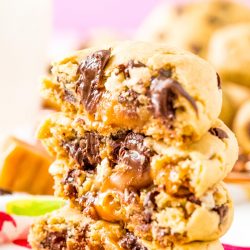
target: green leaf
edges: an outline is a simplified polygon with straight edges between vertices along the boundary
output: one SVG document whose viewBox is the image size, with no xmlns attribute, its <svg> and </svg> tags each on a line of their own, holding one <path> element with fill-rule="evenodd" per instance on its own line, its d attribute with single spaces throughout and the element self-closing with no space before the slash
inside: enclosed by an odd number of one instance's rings
<svg viewBox="0 0 250 250">
<path fill-rule="evenodd" d="M 6 204 L 6 211 L 7 213 L 21 216 L 40 216 L 58 209 L 65 205 L 65 202 L 61 200 L 54 200 L 46 199 L 48 200 L 42 199 L 28 199 L 24 200 L 17 200 L 11 201 Z"/>
</svg>

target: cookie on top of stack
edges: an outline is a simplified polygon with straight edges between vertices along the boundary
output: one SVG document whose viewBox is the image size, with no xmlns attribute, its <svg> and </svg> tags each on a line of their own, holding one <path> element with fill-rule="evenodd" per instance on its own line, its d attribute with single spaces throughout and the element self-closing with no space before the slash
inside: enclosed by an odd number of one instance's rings
<svg viewBox="0 0 250 250">
<path fill-rule="evenodd" d="M 232 220 L 233 209 L 230 197 L 222 181 L 231 170 L 238 156 L 237 142 L 232 132 L 218 118 L 221 109 L 222 99 L 219 76 L 207 62 L 190 53 L 163 45 L 138 42 L 122 42 L 80 51 L 54 64 L 51 78 L 44 80 L 42 94 L 58 103 L 62 111 L 49 117 L 41 125 L 38 135 L 47 149 L 56 159 L 49 170 L 55 181 L 55 194 L 70 201 L 70 206 L 38 220 L 31 229 L 29 240 L 34 249 L 81 249 L 85 247 L 92 249 L 222 249 L 218 240 L 228 229 Z"/>
</svg>

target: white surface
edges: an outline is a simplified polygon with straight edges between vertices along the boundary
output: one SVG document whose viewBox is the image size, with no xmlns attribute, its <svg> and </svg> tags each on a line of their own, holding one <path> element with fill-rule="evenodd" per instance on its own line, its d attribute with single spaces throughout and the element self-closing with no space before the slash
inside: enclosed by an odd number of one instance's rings
<svg viewBox="0 0 250 250">
<path fill-rule="evenodd" d="M 0 67 L 0 133 L 12 131 L 14 128 L 19 127 L 25 124 L 29 124 L 37 110 L 39 102 L 39 82 L 46 64 L 47 58 L 47 53 L 50 40 L 51 26 L 51 10 L 52 0 L 0 0 L 0 54 L 1 56 Z"/>
<path fill-rule="evenodd" d="M 250 247 L 250 203 L 245 203 L 247 204 L 241 204 L 236 206 L 235 209 L 234 221 L 230 229 L 227 233 L 221 240 L 222 243 L 230 244 L 232 245 Z"/>
<path fill-rule="evenodd" d="M 234 219 L 231 227 L 224 237 L 222 237 L 221 242 L 223 243 L 237 246 L 250 247 L 250 201 L 247 200 L 246 192 L 245 189 L 240 186 L 236 185 L 232 185 L 228 186 L 230 193 L 234 201 L 235 210 L 234 213 Z"/>
</svg>

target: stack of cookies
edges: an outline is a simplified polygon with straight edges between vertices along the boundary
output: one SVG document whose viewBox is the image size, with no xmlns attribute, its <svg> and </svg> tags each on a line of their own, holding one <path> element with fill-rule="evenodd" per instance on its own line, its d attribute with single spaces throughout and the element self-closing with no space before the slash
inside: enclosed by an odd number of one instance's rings
<svg viewBox="0 0 250 250">
<path fill-rule="evenodd" d="M 67 206 L 38 220 L 32 227 L 29 238 L 32 249 L 122 249 L 127 250 L 186 249 L 223 249 L 218 240 L 228 229 L 231 223 L 233 211 L 231 199 L 222 181 L 231 170 L 238 156 L 237 142 L 232 132 L 218 119 L 222 103 L 222 95 L 219 76 L 208 63 L 193 54 L 163 45 L 138 42 L 124 42 L 105 46 L 83 50 L 54 64 L 51 78 L 44 80 L 42 93 L 61 108 L 61 112 L 53 114 L 44 121 L 38 133 L 46 148 L 56 159 L 49 169 L 55 180 L 55 194 L 69 201 Z"/>
</svg>

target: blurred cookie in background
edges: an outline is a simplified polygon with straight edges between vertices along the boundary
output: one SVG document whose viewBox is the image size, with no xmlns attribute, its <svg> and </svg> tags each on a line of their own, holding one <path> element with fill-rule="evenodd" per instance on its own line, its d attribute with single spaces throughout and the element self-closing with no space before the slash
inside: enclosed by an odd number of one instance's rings
<svg viewBox="0 0 250 250">
<path fill-rule="evenodd" d="M 243 152 L 246 153 L 250 154 L 250 99 L 242 105 L 237 113 L 233 123 L 233 129 L 235 133 L 238 140 L 238 142 Z"/>
<path fill-rule="evenodd" d="M 221 112 L 219 117 L 229 128 L 232 123 L 233 118 L 236 111 L 236 110 L 233 104 L 232 104 L 230 96 L 228 95 L 226 91 L 223 91 L 223 99 Z"/>
<path fill-rule="evenodd" d="M 233 119 L 239 108 L 246 100 L 250 99 L 250 89 L 244 86 L 239 85 L 235 83 L 229 82 L 223 82 L 222 86 L 223 94 L 223 101 L 222 108 L 221 112 L 220 117 L 230 128 L 232 125 Z"/>
<path fill-rule="evenodd" d="M 53 159 L 39 146 L 30 144 L 15 137 L 10 136 L 1 141 L 0 152 L 0 188 L 4 190 L 8 190 L 14 192 L 24 192 L 32 194 L 53 194 L 53 182 L 52 178 L 48 173 L 48 169 Z"/>
<path fill-rule="evenodd" d="M 125 37 L 117 32 L 107 29 L 95 29 L 90 32 L 90 33 L 86 38 L 81 41 L 76 49 L 78 50 L 85 49 L 91 47 L 98 47 L 111 42 L 124 40 Z"/>
<path fill-rule="evenodd" d="M 250 99 L 247 101 L 241 106 L 236 115 L 233 122 L 233 129 L 235 133 L 238 140 L 238 142 L 240 146 L 240 150 L 239 157 L 232 171 L 227 178 L 227 181 L 233 183 L 237 183 L 241 184 L 244 188 L 250 199 Z"/>
<path fill-rule="evenodd" d="M 155 9 L 148 17 L 142 25 L 137 34 L 137 39 L 158 42 L 166 42 L 181 48 L 186 49 L 205 58 L 207 54 L 207 48 L 210 38 L 215 31 L 226 26 L 237 23 L 250 22 L 250 10 L 248 7 L 236 2 L 223 0 L 214 0 L 206 1 L 201 1 L 192 3 L 184 4 L 171 5 L 166 1 Z"/>
<path fill-rule="evenodd" d="M 231 81 L 243 85 L 250 87 L 250 53 L 249 55 L 250 47 L 250 22 L 245 24 L 240 24 L 227 27 L 220 30 L 215 33 L 212 37 L 210 42 L 208 55 L 208 59 L 215 67 L 224 81 Z"/>
</svg>

